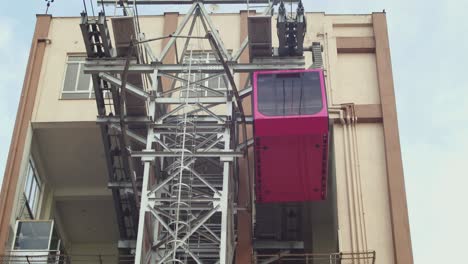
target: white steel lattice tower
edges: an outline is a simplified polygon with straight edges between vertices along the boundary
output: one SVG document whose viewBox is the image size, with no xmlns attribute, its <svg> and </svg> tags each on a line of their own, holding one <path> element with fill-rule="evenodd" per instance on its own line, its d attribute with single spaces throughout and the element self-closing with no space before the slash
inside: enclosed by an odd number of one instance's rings
<svg viewBox="0 0 468 264">
<path fill-rule="evenodd" d="M 135 248 L 135 263 L 232 263 L 234 257 L 236 233 L 234 217 L 238 176 L 237 161 L 244 156 L 246 147 L 249 143 L 238 144 L 239 131 L 246 139 L 245 126 L 250 120 L 244 116 L 241 101 L 250 92 L 249 85 L 239 94 L 234 79 L 234 74 L 259 70 L 304 68 L 303 59 L 279 64 L 273 61 L 254 64 L 238 64 L 239 57 L 248 45 L 247 38 L 233 55 L 228 53 L 202 1 L 132 1 L 144 4 L 179 4 L 190 3 L 191 7 L 173 35 L 155 39 L 146 40 L 140 31 L 138 17 L 130 4 L 121 5 L 127 18 L 122 22 L 134 36 L 120 36 L 128 42 L 126 47 L 113 48 L 104 12 L 94 19 L 83 13 L 81 26 L 88 54 L 85 72 L 92 75 L 102 134 L 107 152 L 107 162 L 120 231 L 120 248 Z M 188 49 L 190 40 L 199 38 L 209 42 L 216 59 L 213 63 L 193 64 L 193 52 Z M 177 64 L 162 64 L 170 49 L 176 46 L 176 39 L 185 39 L 181 56 L 187 55 L 189 59 L 180 59 Z M 164 39 L 170 38 L 159 56 L 154 55 L 147 42 Z M 228 85 L 224 89 L 213 89 L 204 84 L 212 78 L 219 78 Z M 267 4 L 264 15 L 269 15 L 276 1 L 261 0 L 252 2 Z M 207 35 L 193 36 L 194 27 L 198 20 Z M 192 79 L 193 72 L 210 74 L 202 78 Z M 217 3 L 246 3 L 246 1 L 203 1 Z M 162 79 L 171 81 L 172 87 L 162 87 Z M 188 36 L 181 35 L 184 29 L 191 22 Z M 201 91 L 209 96 L 194 95 Z M 102 1 L 108 3 L 115 1 Z"/>
</svg>

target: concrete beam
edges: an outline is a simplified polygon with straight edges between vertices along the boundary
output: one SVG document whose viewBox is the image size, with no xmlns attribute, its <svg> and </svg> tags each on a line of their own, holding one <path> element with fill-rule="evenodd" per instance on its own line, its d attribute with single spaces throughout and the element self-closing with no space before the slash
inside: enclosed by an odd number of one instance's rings
<svg viewBox="0 0 468 264">
<path fill-rule="evenodd" d="M 103 187 L 61 187 L 55 188 L 54 193 L 54 197 L 56 201 L 84 200 L 104 200 L 102 199 L 108 200 L 112 199 L 112 194 L 110 190 L 105 186 Z"/>
<path fill-rule="evenodd" d="M 338 53 L 374 53 L 376 48 L 376 43 L 374 37 L 337 37 L 336 39 L 337 49 Z"/>
</svg>

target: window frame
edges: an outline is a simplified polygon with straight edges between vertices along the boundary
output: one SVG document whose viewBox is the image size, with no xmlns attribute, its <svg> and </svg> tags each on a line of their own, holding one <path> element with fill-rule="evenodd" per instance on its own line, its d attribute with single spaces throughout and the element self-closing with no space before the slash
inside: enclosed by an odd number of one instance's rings
<svg viewBox="0 0 468 264">
<path fill-rule="evenodd" d="M 25 203 L 25 206 L 28 211 L 29 215 L 31 219 L 36 219 L 40 207 L 40 203 L 42 196 L 42 182 L 37 171 L 36 166 L 31 156 L 28 160 L 28 166 L 26 171 L 26 175 L 25 182 L 23 190 L 23 195 Z M 34 197 L 31 201 L 31 194 L 34 194 Z M 35 188 L 34 193 L 33 190 L 34 186 Z"/>
<path fill-rule="evenodd" d="M 60 100 L 89 100 L 93 99 L 94 101 L 95 96 L 93 87 L 92 76 L 88 74 L 83 73 L 89 79 L 89 86 L 87 90 L 78 90 L 80 78 L 80 74 L 85 63 L 86 55 L 84 54 L 68 54 L 67 59 L 65 63 L 65 67 L 63 76 L 63 80 L 60 95 Z M 64 90 L 67 84 L 67 71 L 70 64 L 77 64 L 78 68 L 75 74 L 75 80 L 74 89 L 71 91 L 66 91 Z M 64 94 L 79 95 L 84 95 L 76 98 L 64 98 Z M 70 61 L 70 58 L 82 58 L 85 60 L 74 60 Z M 86 94 L 88 96 L 83 96 Z"/>
</svg>

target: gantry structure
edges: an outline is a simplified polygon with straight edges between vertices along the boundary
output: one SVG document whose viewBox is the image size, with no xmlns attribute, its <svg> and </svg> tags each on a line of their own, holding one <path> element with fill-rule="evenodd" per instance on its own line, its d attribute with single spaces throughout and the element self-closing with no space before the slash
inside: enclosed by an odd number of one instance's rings
<svg viewBox="0 0 468 264">
<path fill-rule="evenodd" d="M 119 247 L 121 254 L 135 253 L 135 263 L 233 263 L 236 247 L 236 224 L 235 215 L 237 210 L 254 211 L 252 189 L 248 189 L 248 204 L 238 204 L 239 177 L 253 177 L 247 149 L 254 141 L 247 136 L 247 126 L 253 121 L 241 103 L 252 91 L 249 80 L 240 87 L 235 83 L 236 75 L 260 70 L 305 69 L 304 57 L 277 56 L 266 60 L 253 60 L 249 63 L 239 63 L 240 55 L 253 44 L 246 38 L 238 51 L 228 52 L 204 4 L 261 4 L 265 6 L 262 16 L 271 18 L 273 8 L 281 1 L 257 0 L 244 1 L 238 0 L 136 0 L 132 1 L 117 1 L 124 14 L 114 25 L 115 45 L 111 38 L 105 12 L 101 12 L 95 17 L 82 13 L 81 27 L 88 57 L 84 72 L 92 75 L 98 112 L 97 121 L 100 125 L 109 175 L 109 182 L 117 215 L 120 236 Z M 190 5 L 189 10 L 173 34 L 153 39 L 147 39 L 141 30 L 138 17 L 138 8 L 144 5 Z M 196 39 L 207 42 L 217 61 L 210 63 L 197 63 L 190 42 Z M 206 80 L 221 77 L 227 85 L 225 90 L 213 89 L 205 85 Z M 163 40 L 167 43 L 159 54 L 151 50 L 149 42 Z M 165 63 L 165 58 L 172 49 L 176 51 L 176 63 Z M 315 62 L 321 62 L 320 45 L 312 48 Z M 195 23 L 200 23 L 204 30 L 203 34 L 194 34 Z M 207 78 L 193 79 L 194 73 L 206 73 Z M 184 41 L 181 53 L 177 46 L 177 39 Z M 239 165 L 241 161 L 247 163 L 246 170 L 242 172 Z M 193 96 L 201 90 L 207 92 L 208 96 Z M 103 0 L 102 4 L 116 4 L 115 0 Z"/>
</svg>

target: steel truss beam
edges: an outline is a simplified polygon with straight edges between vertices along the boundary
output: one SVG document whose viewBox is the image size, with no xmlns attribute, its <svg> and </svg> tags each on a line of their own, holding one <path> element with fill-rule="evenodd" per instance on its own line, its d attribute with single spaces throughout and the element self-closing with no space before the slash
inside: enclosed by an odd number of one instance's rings
<svg viewBox="0 0 468 264">
<path fill-rule="evenodd" d="M 243 157 L 243 152 L 232 152 L 234 151 L 226 152 L 222 151 L 212 152 L 200 151 L 202 152 L 185 153 L 185 157 L 207 158 L 210 157 L 215 158 L 219 158 L 223 159 L 224 158 Z M 146 151 L 140 152 L 131 152 L 132 157 L 136 157 L 141 158 L 146 160 L 151 159 L 158 157 L 179 157 L 181 150 L 171 150 L 167 151 L 159 151 L 150 152 Z"/>
<path fill-rule="evenodd" d="M 243 64 L 242 63 L 226 62 L 235 73 L 251 73 L 260 70 L 272 70 L 303 69 L 305 64 L 303 58 L 298 58 L 297 61 L 289 61 L 281 60 L 268 62 Z M 161 64 L 157 63 L 155 64 L 131 64 L 129 68 L 129 73 L 135 73 L 146 74 L 153 73 L 156 69 L 161 74 L 170 74 L 188 72 L 188 65 L 178 64 Z M 84 66 L 84 73 L 93 74 L 106 72 L 116 74 L 123 72 L 124 68 L 124 61 L 118 60 L 114 62 L 108 61 L 100 62 L 102 61 L 87 61 Z M 197 65 L 197 72 L 208 73 L 224 73 L 224 69 L 222 65 L 218 64 L 205 64 L 201 65 Z"/>
</svg>

